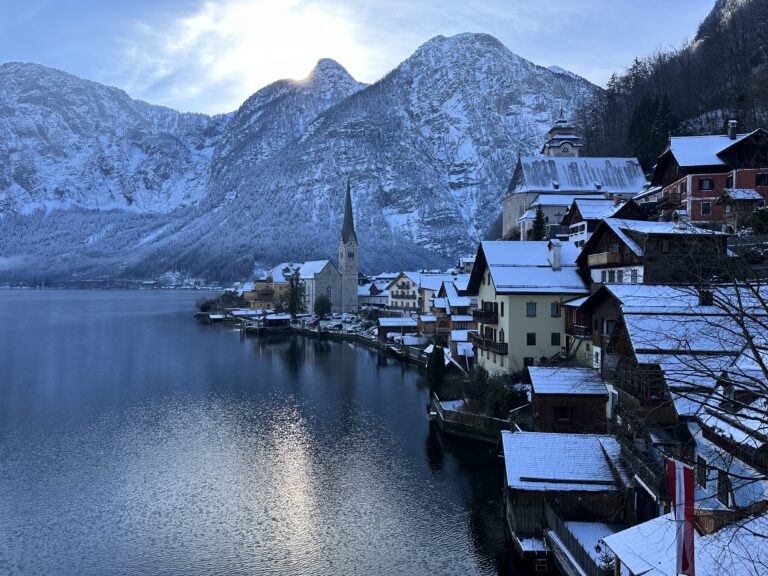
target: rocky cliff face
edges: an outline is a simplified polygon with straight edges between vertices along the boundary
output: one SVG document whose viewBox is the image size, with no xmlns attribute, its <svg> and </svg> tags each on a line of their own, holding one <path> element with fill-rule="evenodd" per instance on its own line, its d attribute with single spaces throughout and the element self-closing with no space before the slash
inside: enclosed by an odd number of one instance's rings
<svg viewBox="0 0 768 576">
<path fill-rule="evenodd" d="M 304 81 L 279 81 L 257 92 L 232 114 L 213 117 L 181 113 L 133 100 L 121 91 L 38 66 L 12 63 L 0 66 L 0 209 L 3 213 L 0 234 L 0 277 L 21 277 L 45 268 L 49 278 L 116 275 L 151 278 L 168 271 L 229 280 L 276 261 L 334 256 L 341 222 L 345 177 L 351 178 L 363 269 L 372 271 L 443 264 L 463 252 L 472 252 L 497 213 L 517 155 L 539 149 L 545 133 L 563 109 L 566 115 L 598 89 L 584 79 L 558 69 L 542 68 L 514 54 L 489 35 L 465 34 L 431 39 L 388 75 L 370 86 L 356 82 L 337 62 L 322 60 Z"/>
</svg>

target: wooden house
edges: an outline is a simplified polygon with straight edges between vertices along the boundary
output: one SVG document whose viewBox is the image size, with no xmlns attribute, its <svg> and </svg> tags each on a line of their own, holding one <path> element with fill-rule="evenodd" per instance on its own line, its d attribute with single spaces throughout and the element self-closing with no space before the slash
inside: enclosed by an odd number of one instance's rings
<svg viewBox="0 0 768 576">
<path fill-rule="evenodd" d="M 588 368 L 558 367 L 529 367 L 527 371 L 530 384 L 531 405 L 534 430 L 538 432 L 579 433 L 605 433 L 607 426 L 608 391 L 600 376 L 599 371 Z"/>
<path fill-rule="evenodd" d="M 652 177 L 651 185 L 661 187 L 661 195 L 655 206 L 662 217 L 668 219 L 676 210 L 684 209 L 694 222 L 721 223 L 726 215 L 725 204 L 718 202 L 725 190 L 746 189 L 756 191 L 764 201 L 768 201 L 768 132 L 761 128 L 749 133 L 737 133 L 736 121 L 730 120 L 726 134 L 716 135 L 671 137 L 667 148 L 657 161 Z"/>
</svg>

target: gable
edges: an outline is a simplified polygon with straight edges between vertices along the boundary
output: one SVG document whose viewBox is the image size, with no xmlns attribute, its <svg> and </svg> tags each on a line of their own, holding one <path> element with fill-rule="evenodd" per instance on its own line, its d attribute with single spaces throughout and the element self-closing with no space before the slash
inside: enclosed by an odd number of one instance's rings
<svg viewBox="0 0 768 576">
<path fill-rule="evenodd" d="M 717 156 L 732 168 L 737 169 L 751 169 L 764 168 L 768 167 L 768 133 L 763 129 L 758 129 L 724 149 Z"/>
</svg>

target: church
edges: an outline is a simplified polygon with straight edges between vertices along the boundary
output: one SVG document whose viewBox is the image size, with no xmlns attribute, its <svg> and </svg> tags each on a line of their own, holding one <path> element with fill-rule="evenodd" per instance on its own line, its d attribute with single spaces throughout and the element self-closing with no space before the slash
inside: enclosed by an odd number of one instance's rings
<svg viewBox="0 0 768 576">
<path fill-rule="evenodd" d="M 541 205 L 546 217 L 547 208 L 563 212 L 549 223 L 556 225 L 575 198 L 616 198 L 629 199 L 642 192 L 648 184 L 637 158 L 595 157 L 580 156 L 580 150 L 583 145 L 574 127 L 565 120 L 561 109 L 560 117 L 548 133 L 540 155 L 519 157 L 508 189 L 502 200 L 502 239 L 518 238 L 525 240 L 534 220 L 537 206 Z"/>
</svg>

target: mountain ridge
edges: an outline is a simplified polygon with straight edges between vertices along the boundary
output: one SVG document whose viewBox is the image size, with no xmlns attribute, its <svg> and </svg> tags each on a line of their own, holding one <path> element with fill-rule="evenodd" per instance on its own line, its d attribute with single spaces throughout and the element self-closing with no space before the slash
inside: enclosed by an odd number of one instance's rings
<svg viewBox="0 0 768 576">
<path fill-rule="evenodd" d="M 43 95 L 51 80 L 42 66 L 27 85 L 15 77 L 0 92 L 0 162 L 0 188 L 0 257 L 16 259 L 0 266 L 0 279 L 38 275 L 43 267 L 50 278 L 111 276 L 154 277 L 170 272 L 229 281 L 276 261 L 333 256 L 341 220 L 344 181 L 351 176 L 363 267 L 369 271 L 442 265 L 472 248 L 493 219 L 518 153 L 535 151 L 562 107 L 567 113 L 600 90 L 585 80 L 550 71 L 513 53 L 491 35 L 469 34 L 432 38 L 381 79 L 370 85 L 357 82 L 339 62 L 322 58 L 304 80 L 279 80 L 257 91 L 235 111 L 216 116 L 182 113 L 134 100 L 123 91 L 63 73 L 69 81 Z M 57 242 L 40 237 L 33 226 L 44 226 L 56 234 Z M 0 65 L 0 78 L 8 77 L 6 65 Z"/>
</svg>

